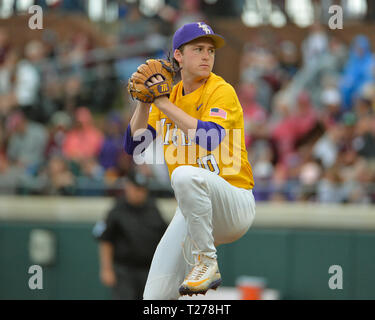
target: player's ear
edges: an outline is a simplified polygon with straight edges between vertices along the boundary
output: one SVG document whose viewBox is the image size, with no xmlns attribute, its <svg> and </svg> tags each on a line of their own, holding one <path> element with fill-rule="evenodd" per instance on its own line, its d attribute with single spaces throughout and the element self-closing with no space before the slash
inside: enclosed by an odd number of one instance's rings
<svg viewBox="0 0 375 320">
<path fill-rule="evenodd" d="M 182 60 L 182 54 L 180 50 L 179 49 L 175 49 L 174 53 L 174 57 L 176 61 L 180 64 L 181 64 Z"/>
</svg>

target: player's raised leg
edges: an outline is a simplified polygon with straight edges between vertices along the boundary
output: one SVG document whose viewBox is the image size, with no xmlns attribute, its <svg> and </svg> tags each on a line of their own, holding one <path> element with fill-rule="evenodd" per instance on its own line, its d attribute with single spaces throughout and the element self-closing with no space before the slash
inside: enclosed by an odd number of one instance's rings
<svg viewBox="0 0 375 320">
<path fill-rule="evenodd" d="M 255 205 L 253 196 L 250 190 L 241 189 L 233 186 L 219 176 L 207 170 L 191 166 L 180 166 L 174 170 L 171 178 L 172 184 L 179 207 L 186 220 L 188 237 L 190 237 L 193 244 L 192 252 L 196 261 L 196 265 L 184 280 L 179 290 L 181 294 L 205 293 L 209 289 L 214 289 L 221 284 L 221 277 L 218 269 L 216 249 L 215 244 L 228 243 L 239 239 L 249 228 L 254 218 L 255 212 Z"/>
</svg>

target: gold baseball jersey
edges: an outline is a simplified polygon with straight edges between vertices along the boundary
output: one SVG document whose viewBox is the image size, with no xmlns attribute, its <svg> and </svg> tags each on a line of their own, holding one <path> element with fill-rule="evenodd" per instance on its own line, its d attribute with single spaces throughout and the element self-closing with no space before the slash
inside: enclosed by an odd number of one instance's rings
<svg viewBox="0 0 375 320">
<path fill-rule="evenodd" d="M 225 134 L 217 147 L 210 151 L 205 148 L 202 143 L 197 144 L 194 134 L 189 137 L 152 103 L 148 124 L 154 128 L 158 135 L 162 133 L 164 149 L 164 156 L 170 176 L 175 168 L 182 165 L 190 165 L 207 169 L 217 174 L 236 187 L 248 189 L 252 189 L 254 185 L 252 171 L 245 146 L 243 112 L 234 88 L 221 77 L 211 73 L 205 84 L 189 94 L 183 95 L 183 85 L 182 80 L 174 86 L 170 96 L 170 101 L 192 117 L 202 121 L 213 122 L 225 129 Z M 198 130 L 199 141 L 204 141 L 206 132 Z M 216 134 L 216 130 L 210 132 Z"/>
</svg>

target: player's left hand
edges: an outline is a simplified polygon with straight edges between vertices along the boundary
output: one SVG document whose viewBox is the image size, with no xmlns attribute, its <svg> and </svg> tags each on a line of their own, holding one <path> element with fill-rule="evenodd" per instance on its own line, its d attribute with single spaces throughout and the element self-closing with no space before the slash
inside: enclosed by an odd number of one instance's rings
<svg viewBox="0 0 375 320">
<path fill-rule="evenodd" d="M 145 103 L 152 103 L 156 98 L 169 95 L 172 89 L 173 83 L 173 77 L 175 73 L 172 65 L 169 61 L 161 59 L 148 59 L 145 64 L 140 65 L 135 73 L 130 77 L 128 84 L 128 90 L 131 97 Z"/>
</svg>

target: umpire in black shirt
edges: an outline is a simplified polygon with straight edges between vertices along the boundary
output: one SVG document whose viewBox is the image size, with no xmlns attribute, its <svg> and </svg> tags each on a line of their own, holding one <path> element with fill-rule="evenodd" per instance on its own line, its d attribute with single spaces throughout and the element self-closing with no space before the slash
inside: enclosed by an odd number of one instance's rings
<svg viewBox="0 0 375 320">
<path fill-rule="evenodd" d="M 103 284 L 113 288 L 113 298 L 124 300 L 135 300 L 143 298 L 143 292 L 152 258 L 158 243 L 165 231 L 167 226 L 156 206 L 155 200 L 149 196 L 148 186 L 148 179 L 141 172 L 132 171 L 129 176 L 124 189 L 124 196 L 118 198 L 114 206 L 109 212 L 105 221 L 98 222 L 94 227 L 93 234 L 99 241 L 100 277 Z"/>
</svg>

